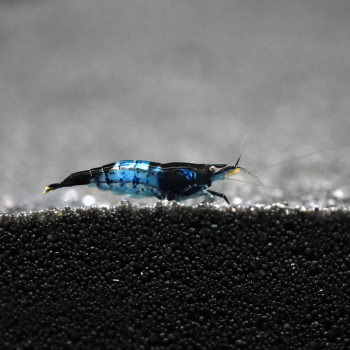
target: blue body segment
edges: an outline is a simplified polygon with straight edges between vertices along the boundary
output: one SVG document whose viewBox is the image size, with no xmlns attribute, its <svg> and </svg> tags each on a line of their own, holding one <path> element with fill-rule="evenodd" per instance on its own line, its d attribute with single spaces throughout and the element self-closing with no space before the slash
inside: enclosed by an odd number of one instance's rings
<svg viewBox="0 0 350 350">
<path fill-rule="evenodd" d="M 190 171 L 186 169 L 182 169 L 178 172 L 182 175 L 187 179 L 190 180 L 196 179 L 196 173 L 194 171 Z"/>
<path fill-rule="evenodd" d="M 92 176 L 90 180 L 89 186 L 96 186 L 102 190 L 109 190 L 118 195 L 124 195 L 132 197 L 147 197 L 160 196 L 158 176 L 161 170 L 159 166 L 151 165 L 149 161 L 133 160 L 123 160 L 125 161 L 116 162 L 113 167 L 109 168 L 108 170 L 101 167 L 99 172 Z"/>
</svg>

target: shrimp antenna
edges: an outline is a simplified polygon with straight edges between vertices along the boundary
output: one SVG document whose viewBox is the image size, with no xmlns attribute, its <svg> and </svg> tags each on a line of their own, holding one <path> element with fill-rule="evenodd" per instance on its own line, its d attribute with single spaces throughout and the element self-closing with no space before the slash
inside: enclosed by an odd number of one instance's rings
<svg viewBox="0 0 350 350">
<path fill-rule="evenodd" d="M 286 164 L 287 163 L 305 158 L 317 154 L 332 150 L 342 148 L 349 147 L 349 145 L 340 145 L 342 146 L 337 146 L 331 147 L 321 150 L 310 153 L 294 158 L 274 164 L 260 168 L 256 169 L 254 169 L 254 172 L 263 170 L 278 166 L 282 164 Z"/>
<path fill-rule="evenodd" d="M 294 190 L 293 190 L 285 188 L 273 186 L 269 186 L 264 184 L 263 185 L 254 183 L 247 181 L 242 180 L 234 178 L 227 178 L 227 180 L 229 180 L 237 182 L 249 184 L 255 186 L 259 186 L 259 187 L 263 186 L 265 188 L 277 189 L 285 191 L 294 192 L 296 191 Z"/>
<path fill-rule="evenodd" d="M 257 180 L 260 184 L 260 185 L 264 187 L 265 193 L 266 191 L 266 187 L 263 182 L 259 179 L 260 178 L 246 169 L 241 167 L 236 166 L 238 167 L 237 168 L 243 172 L 244 172 L 250 175 Z"/>
<path fill-rule="evenodd" d="M 243 139 L 240 152 L 239 156 L 236 162 L 235 167 L 238 167 L 239 169 L 238 165 L 242 155 L 244 146 L 245 140 L 249 135 L 250 134 L 246 134 Z"/>
<path fill-rule="evenodd" d="M 259 182 L 262 187 L 263 185 L 265 192 L 266 190 L 265 186 L 263 183 L 259 178 L 259 177 L 252 173 L 246 169 L 238 166 L 240 160 L 243 152 L 244 146 L 245 141 L 249 134 L 246 134 L 243 139 L 239 156 L 236 162 L 235 167 L 236 168 L 248 174 L 254 178 Z"/>
</svg>

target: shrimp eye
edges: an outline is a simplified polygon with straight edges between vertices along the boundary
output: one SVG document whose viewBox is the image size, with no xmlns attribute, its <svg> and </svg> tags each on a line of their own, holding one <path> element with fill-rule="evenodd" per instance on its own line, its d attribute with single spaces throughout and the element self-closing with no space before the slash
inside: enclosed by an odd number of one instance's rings
<svg viewBox="0 0 350 350">
<path fill-rule="evenodd" d="M 210 166 L 209 169 L 210 172 L 214 172 L 218 169 L 214 166 Z"/>
</svg>

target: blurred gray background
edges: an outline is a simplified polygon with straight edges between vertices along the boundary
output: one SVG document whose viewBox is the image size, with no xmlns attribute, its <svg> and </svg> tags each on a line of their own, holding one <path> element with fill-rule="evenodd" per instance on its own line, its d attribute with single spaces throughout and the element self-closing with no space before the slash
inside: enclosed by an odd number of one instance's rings
<svg viewBox="0 0 350 350">
<path fill-rule="evenodd" d="M 350 4 L 349 0 L 182 1 L 141 1 L 1 0 L 0 5 L 0 211 L 14 212 L 67 205 L 118 204 L 122 198 L 91 188 L 79 187 L 42 194 L 46 185 L 62 180 L 71 173 L 124 159 L 138 159 L 162 162 L 178 161 L 204 163 L 217 162 L 235 164 L 244 135 L 249 134 L 241 162 L 242 167 L 254 170 L 312 152 L 335 146 L 350 144 Z M 292 189 L 292 192 L 273 189 L 264 190 L 257 186 L 231 181 L 215 185 L 214 189 L 225 192 L 231 201 L 236 204 L 269 203 L 286 200 L 291 204 L 348 205 L 349 199 L 350 147 L 344 147 L 276 167 L 255 172 L 266 185 Z M 254 183 L 254 179 L 244 174 L 235 178 Z M 155 200 L 132 201 L 153 204 Z"/>
</svg>

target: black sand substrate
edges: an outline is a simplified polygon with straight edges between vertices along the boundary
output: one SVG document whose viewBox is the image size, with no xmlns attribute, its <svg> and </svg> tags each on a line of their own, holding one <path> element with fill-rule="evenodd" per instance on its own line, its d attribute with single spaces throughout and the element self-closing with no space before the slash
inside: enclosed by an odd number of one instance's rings
<svg viewBox="0 0 350 350">
<path fill-rule="evenodd" d="M 324 210 L 309 210 L 285 208 L 274 206 L 266 208 L 250 207 L 223 209 L 208 205 L 201 205 L 197 207 L 159 204 L 153 207 L 134 207 L 127 205 L 110 208 L 66 208 L 16 215 L 3 214 L 0 218 L 0 349 L 289 349 L 350 349 L 350 212 L 344 209 Z"/>
</svg>

